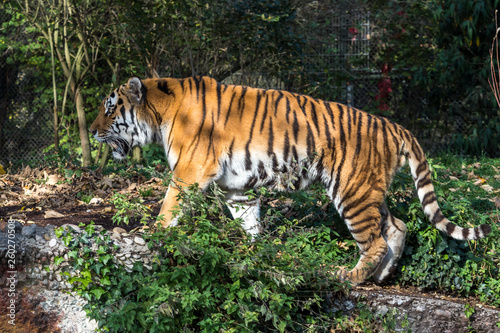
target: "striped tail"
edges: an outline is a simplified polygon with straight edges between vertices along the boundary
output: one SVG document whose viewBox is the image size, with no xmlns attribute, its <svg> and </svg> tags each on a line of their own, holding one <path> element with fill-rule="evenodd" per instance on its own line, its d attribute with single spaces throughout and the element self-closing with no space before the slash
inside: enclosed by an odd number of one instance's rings
<svg viewBox="0 0 500 333">
<path fill-rule="evenodd" d="M 438 204 L 431 178 L 431 172 L 429 166 L 422 149 L 411 133 L 405 131 L 405 136 L 408 140 L 409 146 L 404 147 L 403 151 L 407 154 L 411 171 L 417 191 L 419 199 L 423 207 L 424 213 L 431 222 L 437 229 L 458 240 L 474 240 L 486 237 L 491 230 L 491 226 L 485 224 L 472 228 L 462 228 L 451 222 L 443 215 Z"/>
</svg>

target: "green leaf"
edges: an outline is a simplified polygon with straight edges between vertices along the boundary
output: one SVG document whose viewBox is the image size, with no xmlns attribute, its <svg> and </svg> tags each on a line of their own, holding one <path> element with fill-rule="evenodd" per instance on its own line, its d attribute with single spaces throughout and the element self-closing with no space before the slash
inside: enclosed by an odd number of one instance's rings
<svg viewBox="0 0 500 333">
<path fill-rule="evenodd" d="M 73 239 L 71 234 L 66 235 L 64 238 L 63 236 L 63 241 L 66 247 L 69 247 L 69 245 L 72 240 Z"/>
<path fill-rule="evenodd" d="M 59 238 L 63 235 L 64 231 L 64 228 L 60 227 L 59 228 L 55 228 L 54 231 L 56 235 L 57 238 Z"/>
<path fill-rule="evenodd" d="M 102 295 L 106 293 L 102 288 L 93 288 L 90 292 L 95 295 L 98 301 L 100 299 Z"/>
<path fill-rule="evenodd" d="M 106 251 L 102 245 L 101 244 L 96 252 L 96 254 L 101 255 L 106 253 Z"/>
<path fill-rule="evenodd" d="M 99 261 L 101 261 L 105 266 L 112 258 L 113 257 L 109 254 L 105 254 L 107 255 L 101 256 L 99 257 Z"/>
<path fill-rule="evenodd" d="M 280 332 L 284 332 L 286 328 L 287 324 L 287 322 L 285 321 L 281 321 L 278 325 L 278 329 Z"/>
<path fill-rule="evenodd" d="M 78 251 L 77 250 L 73 250 L 68 252 L 68 257 L 71 258 L 76 259 L 78 255 Z"/>
<path fill-rule="evenodd" d="M 64 258 L 59 256 L 55 256 L 57 257 L 54 257 L 54 265 L 58 266 L 59 265 L 64 261 Z"/>
<path fill-rule="evenodd" d="M 101 277 L 100 283 L 103 285 L 111 285 L 111 283 L 109 277 L 103 277 L 102 279 Z"/>
</svg>

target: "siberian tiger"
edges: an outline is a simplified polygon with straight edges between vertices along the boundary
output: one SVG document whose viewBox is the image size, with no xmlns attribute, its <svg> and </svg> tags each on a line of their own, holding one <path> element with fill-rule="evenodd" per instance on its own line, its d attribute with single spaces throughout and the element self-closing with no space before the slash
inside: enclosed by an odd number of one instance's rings
<svg viewBox="0 0 500 333">
<path fill-rule="evenodd" d="M 213 181 L 227 192 L 227 200 L 234 217 L 243 217 L 243 228 L 253 236 L 259 232 L 259 201 L 248 202 L 245 191 L 264 186 L 280 191 L 305 188 L 314 181 L 323 183 L 331 200 L 347 225 L 361 252 L 360 258 L 353 270 L 338 274 L 354 284 L 360 284 L 372 275 L 377 283 L 387 280 L 396 267 L 405 243 L 406 225 L 388 211 L 384 199 L 395 173 L 408 160 L 420 201 L 427 217 L 436 228 L 457 240 L 473 240 L 485 237 L 492 230 L 488 224 L 472 228 L 461 228 L 444 217 L 438 205 L 431 180 L 431 173 L 423 151 L 414 136 L 406 129 L 386 119 L 338 103 L 328 102 L 285 91 L 259 89 L 243 86 L 221 84 L 210 78 L 200 77 L 181 79 L 166 78 L 141 80 L 133 76 L 127 83 L 114 90 L 101 104 L 99 114 L 89 129 L 98 142 L 107 142 L 113 149 L 113 156 L 118 159 L 124 159 L 132 146 L 157 142 L 163 145 L 174 179 L 183 186 L 196 183 L 204 190 Z M 160 211 L 163 226 L 175 226 L 177 222 L 171 211 L 178 203 L 179 186 L 169 186 Z M 233 209 L 233 202 L 243 202 L 245 209 Z"/>
</svg>

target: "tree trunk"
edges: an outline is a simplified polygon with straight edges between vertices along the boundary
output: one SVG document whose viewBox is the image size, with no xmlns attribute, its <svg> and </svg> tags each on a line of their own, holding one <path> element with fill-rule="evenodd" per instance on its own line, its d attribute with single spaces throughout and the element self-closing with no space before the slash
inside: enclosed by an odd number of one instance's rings
<svg viewBox="0 0 500 333">
<path fill-rule="evenodd" d="M 134 146 L 132 152 L 132 161 L 137 164 L 138 163 L 140 163 L 142 159 L 142 150 L 140 146 Z"/>
<path fill-rule="evenodd" d="M 48 33 L 47 34 L 49 38 L 50 49 L 51 55 L 51 72 L 52 76 L 53 96 L 53 108 L 54 130 L 54 147 L 56 152 L 59 153 L 59 135 L 58 137 L 59 123 L 58 108 L 57 93 L 56 68 L 54 53 L 54 37 L 52 34 L 52 29 L 48 29 Z"/>
<path fill-rule="evenodd" d="M 79 130 L 82 149 L 82 166 L 85 167 L 92 165 L 91 152 L 89 137 L 84 108 L 83 101 L 83 97 L 81 93 L 81 88 L 77 86 L 75 93 L 75 101 L 77 112 L 79 126 Z"/>
<path fill-rule="evenodd" d="M 104 150 L 101 160 L 100 167 L 102 170 L 105 167 L 108 161 L 110 154 L 110 146 L 107 144 L 106 143 Z"/>
</svg>

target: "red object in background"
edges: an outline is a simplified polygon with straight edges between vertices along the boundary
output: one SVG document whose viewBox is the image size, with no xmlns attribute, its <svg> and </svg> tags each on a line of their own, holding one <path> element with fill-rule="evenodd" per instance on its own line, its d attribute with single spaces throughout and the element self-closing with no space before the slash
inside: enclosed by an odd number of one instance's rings
<svg viewBox="0 0 500 333">
<path fill-rule="evenodd" d="M 350 29 L 348 30 L 351 35 L 352 35 L 351 40 L 351 41 L 355 41 L 356 40 L 358 31 L 357 28 L 353 27 L 350 27 L 352 28 L 348 28 Z"/>
<path fill-rule="evenodd" d="M 378 109 L 385 111 L 389 110 L 388 100 L 389 96 L 392 91 L 391 84 L 391 80 L 388 76 L 388 74 L 393 68 L 384 63 L 381 70 L 383 78 L 381 80 L 377 85 L 379 89 L 379 94 L 375 95 L 375 100 L 380 102 L 379 103 Z"/>
</svg>

